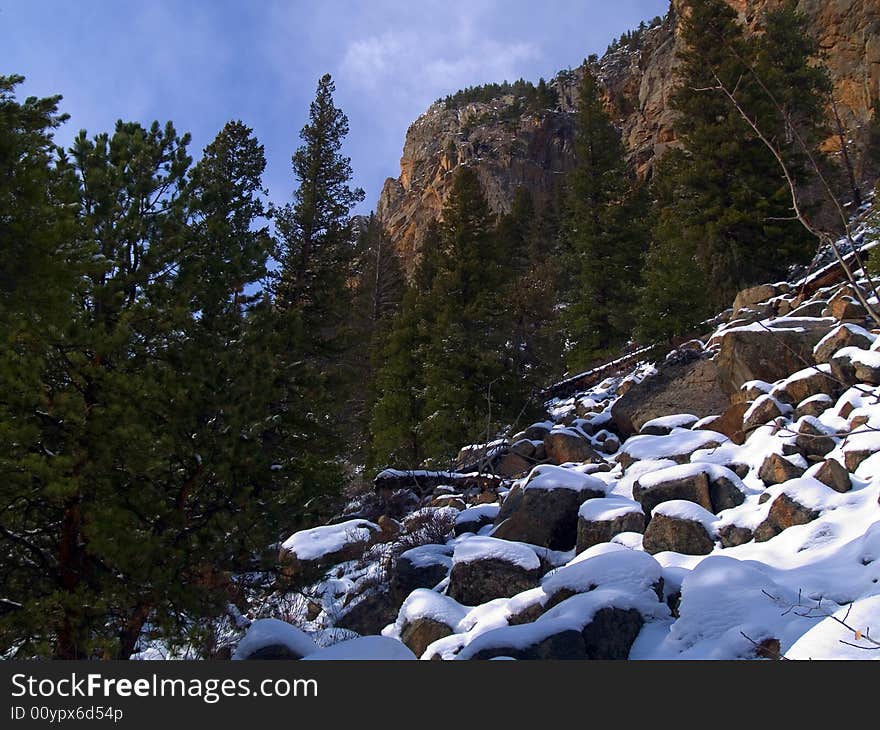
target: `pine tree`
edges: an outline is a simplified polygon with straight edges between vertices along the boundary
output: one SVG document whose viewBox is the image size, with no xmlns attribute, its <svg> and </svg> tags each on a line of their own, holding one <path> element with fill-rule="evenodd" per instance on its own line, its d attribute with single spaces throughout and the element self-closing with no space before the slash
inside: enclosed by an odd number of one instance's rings
<svg viewBox="0 0 880 730">
<path fill-rule="evenodd" d="M 665 271 L 646 270 L 647 285 L 642 296 L 642 332 L 673 334 L 673 323 L 681 332 L 698 323 L 707 311 L 725 306 L 740 288 L 784 276 L 788 266 L 809 257 L 810 239 L 791 215 L 790 194 L 777 163 L 718 85 L 734 91 L 741 108 L 759 121 L 763 132 L 780 146 L 800 183 L 808 179 L 792 130 L 796 127 L 806 139 L 816 141 L 825 84 L 823 72 L 810 65 L 815 49 L 805 36 L 803 20 L 790 5 L 767 16 L 765 34 L 747 38 L 733 9 L 721 0 L 692 0 L 681 31 L 687 48 L 682 55 L 681 79 L 671 102 L 678 115 L 677 128 L 685 153 L 669 164 L 658 167 L 658 176 L 671 176 L 661 183 L 666 201 L 659 206 L 650 261 L 670 263 Z M 643 321 L 655 307 L 661 312 L 683 311 L 685 298 L 694 292 L 693 276 L 701 277 L 704 294 L 694 301 L 691 317 L 668 316 L 663 323 Z M 672 263 L 677 253 L 695 265 L 683 279 L 673 272 L 682 268 Z"/>
<path fill-rule="evenodd" d="M 355 288 L 349 325 L 348 369 L 353 373 L 353 379 L 360 387 L 354 388 L 347 405 L 348 423 L 353 429 L 353 442 L 356 453 L 360 454 L 369 441 L 368 427 L 371 413 L 377 397 L 377 372 L 382 367 L 383 354 L 395 316 L 400 308 L 405 288 L 405 282 L 398 255 L 378 220 L 372 213 L 363 225 L 358 237 L 355 259 Z"/>
<path fill-rule="evenodd" d="M 619 133 L 614 127 L 603 106 L 597 81 L 589 67 L 585 67 L 580 84 L 575 147 L 576 166 L 568 175 L 565 202 L 565 237 L 569 250 L 572 286 L 567 298 L 566 329 L 570 345 L 566 363 L 573 369 L 583 369 L 620 347 L 630 336 L 632 325 L 630 297 L 637 284 L 645 235 L 638 197 L 634 195 Z"/>
<path fill-rule="evenodd" d="M 511 377 L 506 341 L 509 328 L 503 318 L 504 253 L 494 229 L 495 222 L 475 171 L 467 166 L 457 170 L 442 216 L 441 239 L 444 258 L 434 280 L 431 293 L 432 325 L 425 353 L 425 450 L 432 457 L 448 456 L 464 441 L 492 436 L 499 419 L 511 405 L 499 396 L 510 392 L 508 381 Z"/>
<path fill-rule="evenodd" d="M 292 156 L 292 167 L 297 186 L 291 203 L 273 211 L 280 240 L 278 255 L 281 264 L 274 287 L 280 351 L 288 353 L 286 359 L 277 369 L 278 376 L 288 378 L 290 392 L 285 399 L 286 409 L 298 409 L 309 416 L 308 433 L 324 435 L 313 440 L 317 461 L 321 463 L 335 454 L 338 459 L 345 449 L 345 435 L 334 426 L 343 418 L 348 389 L 354 386 L 352 369 L 346 367 L 346 352 L 353 346 L 348 319 L 351 308 L 355 248 L 350 218 L 351 209 L 364 198 L 363 190 L 350 188 L 352 173 L 350 159 L 340 153 L 349 128 L 347 117 L 333 102 L 335 86 L 327 73 L 319 80 L 315 98 L 310 105 L 308 122 L 300 132 L 302 144 Z"/>
<path fill-rule="evenodd" d="M 304 144 L 293 155 L 292 166 L 297 185 L 293 202 L 276 211 L 276 223 L 281 239 L 280 251 L 281 267 L 275 302 L 282 310 L 295 310 L 303 319 L 304 330 L 316 340 L 310 345 L 317 351 L 331 345 L 347 310 L 347 279 L 351 266 L 353 252 L 349 216 L 352 208 L 364 198 L 363 190 L 351 188 L 352 171 L 349 159 L 341 154 L 342 143 L 349 130 L 348 118 L 333 102 L 334 83 L 327 73 L 319 81 L 314 101 L 310 104 L 309 121 L 299 133 Z"/>
<path fill-rule="evenodd" d="M 367 465 L 369 473 L 387 466 L 417 468 L 427 456 L 423 434 L 423 420 L 425 416 L 425 362 L 427 346 L 434 333 L 434 307 L 431 297 L 435 280 L 444 264 L 445 255 L 439 224 L 431 220 L 425 233 L 411 281 L 406 287 L 398 310 L 389 323 L 389 330 L 379 354 L 375 380 L 375 400 L 371 409 L 369 430 L 370 438 Z"/>
</svg>

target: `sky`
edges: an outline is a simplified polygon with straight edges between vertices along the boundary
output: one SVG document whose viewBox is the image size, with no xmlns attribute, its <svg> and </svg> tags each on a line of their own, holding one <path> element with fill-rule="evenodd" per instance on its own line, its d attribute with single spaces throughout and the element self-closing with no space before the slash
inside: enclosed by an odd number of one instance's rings
<svg viewBox="0 0 880 730">
<path fill-rule="evenodd" d="M 72 118 L 55 136 L 59 144 L 68 145 L 81 128 L 93 134 L 112 130 L 117 119 L 144 123 L 171 120 L 178 131 L 192 133 L 191 154 L 196 158 L 228 120 L 239 119 L 249 125 L 266 150 L 267 166 L 264 182 L 274 203 L 288 202 L 296 185 L 289 166 L 319 78 L 329 72 L 336 83 L 335 103 L 349 116 L 350 128 L 343 152 L 351 158 L 355 184 L 365 189 L 366 199 L 356 212 L 373 210 L 386 177 L 397 177 L 406 128 L 435 100 L 466 86 L 495 81 L 550 78 L 560 69 L 577 66 L 590 53 L 602 54 L 609 42 L 623 32 L 666 12 L 668 0 L 451 0 L 313 0 L 148 0 L 137 2 L 99 0 L 0 0 L 0 73 L 26 75 L 19 96 L 63 94 L 62 109 Z"/>
</svg>

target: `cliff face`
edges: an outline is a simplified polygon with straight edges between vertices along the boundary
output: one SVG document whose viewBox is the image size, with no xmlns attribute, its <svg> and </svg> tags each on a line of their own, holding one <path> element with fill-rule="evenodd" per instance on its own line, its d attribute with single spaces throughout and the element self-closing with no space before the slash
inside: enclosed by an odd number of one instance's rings
<svg viewBox="0 0 880 730">
<path fill-rule="evenodd" d="M 517 187 L 526 186 L 538 200 L 551 191 L 555 183 L 571 164 L 573 130 L 571 114 L 563 111 L 540 114 L 518 114 L 514 97 L 505 96 L 488 103 L 470 103 L 459 109 L 446 109 L 442 103 L 433 104 L 408 130 L 402 156 L 400 178 L 386 180 L 377 208 L 377 215 L 402 256 L 407 271 L 411 272 L 422 234 L 430 221 L 438 217 L 452 183 L 452 172 L 461 164 L 473 165 L 478 172 L 484 191 L 493 210 L 507 212 Z"/>
<path fill-rule="evenodd" d="M 523 184 L 538 199 L 550 194 L 557 179 L 572 165 L 573 113 L 577 104 L 575 90 L 581 69 L 559 77 L 553 84 L 560 98 L 559 111 L 540 114 L 517 112 L 515 99 L 506 96 L 485 104 L 471 103 L 460 109 L 446 109 L 443 103 L 433 104 L 408 130 L 400 164 L 400 178 L 386 180 L 376 212 L 402 256 L 406 270 L 412 271 L 426 224 L 438 217 L 451 184 L 451 174 L 459 164 L 475 165 L 494 211 L 508 211 L 514 191 Z M 668 103 L 674 87 L 681 45 L 678 20 L 688 0 L 673 0 L 663 24 L 645 31 L 637 51 L 621 49 L 605 55 L 598 63 L 598 77 L 606 92 L 608 108 L 619 127 L 633 167 L 641 177 L 649 175 L 655 160 L 675 143 L 674 115 Z M 875 0 L 800 0 L 797 8 L 809 18 L 810 30 L 818 40 L 834 85 L 834 96 L 842 122 L 855 146 L 857 174 L 864 179 L 878 171 L 864 169 L 858 151 L 865 138 L 873 101 L 880 96 L 880 4 Z M 763 12 L 780 6 L 785 0 L 728 0 L 750 32 L 759 32 Z M 834 137 L 826 145 L 832 151 L 839 146 Z"/>
</svg>

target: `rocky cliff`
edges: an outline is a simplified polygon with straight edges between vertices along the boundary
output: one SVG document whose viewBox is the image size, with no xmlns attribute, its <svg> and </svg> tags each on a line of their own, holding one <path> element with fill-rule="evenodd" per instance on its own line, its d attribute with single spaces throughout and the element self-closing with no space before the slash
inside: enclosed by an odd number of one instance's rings
<svg viewBox="0 0 880 730">
<path fill-rule="evenodd" d="M 572 162 L 573 119 L 580 68 L 571 73 L 561 73 L 552 84 L 560 99 L 556 111 L 519 113 L 517 100 L 508 95 L 486 103 L 473 103 L 450 109 L 441 101 L 431 106 L 408 130 L 400 163 L 400 177 L 387 179 L 377 205 L 377 214 L 401 254 L 407 269 L 412 270 L 425 226 L 439 215 L 451 183 L 451 173 L 460 164 L 475 165 L 494 211 L 506 211 L 518 186 L 526 186 L 538 200 L 552 193 L 555 184 Z M 620 49 L 606 54 L 597 64 L 598 78 L 605 89 L 610 111 L 619 125 L 634 168 L 641 177 L 650 175 L 654 161 L 676 142 L 674 115 L 669 106 L 681 45 L 678 31 L 680 14 L 685 11 L 686 0 L 673 0 L 663 23 L 644 32 L 636 50 Z M 858 148 L 864 139 L 873 101 L 880 96 L 880 4 L 875 0 L 800 0 L 797 7 L 809 18 L 811 31 L 819 42 L 834 83 L 834 94 L 841 119 Z M 763 11 L 780 6 L 784 0 L 728 0 L 738 11 L 743 23 L 753 32 L 759 32 Z M 863 178 L 875 173 L 857 159 L 858 173 Z M 828 147 L 833 150 L 836 140 L 829 140 Z"/>
</svg>

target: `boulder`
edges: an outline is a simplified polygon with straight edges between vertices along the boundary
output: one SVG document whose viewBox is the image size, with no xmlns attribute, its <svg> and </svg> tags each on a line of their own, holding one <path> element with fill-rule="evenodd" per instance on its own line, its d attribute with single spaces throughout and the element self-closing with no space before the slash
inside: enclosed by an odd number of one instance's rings
<svg viewBox="0 0 880 730">
<path fill-rule="evenodd" d="M 512 596 L 536 586 L 540 575 L 540 562 L 535 552 L 524 546 L 493 538 L 475 537 L 459 543 L 455 549 L 447 594 L 459 603 L 471 606 L 479 605 L 495 598 Z"/>
<path fill-rule="evenodd" d="M 533 441 L 542 441 L 552 428 L 554 424 L 548 421 L 546 422 L 535 423 L 526 428 L 523 434 L 523 438 Z"/>
<path fill-rule="evenodd" d="M 444 623 L 428 617 L 418 617 L 414 621 L 405 623 L 401 631 L 400 639 L 417 657 L 422 655 L 430 644 L 453 633 L 453 629 Z"/>
<path fill-rule="evenodd" d="M 817 417 L 823 413 L 834 404 L 834 400 L 830 396 L 823 393 L 807 398 L 799 403 L 795 411 L 795 418 L 799 418 L 803 416 L 812 416 Z"/>
<path fill-rule="evenodd" d="M 476 533 L 482 528 L 487 526 L 493 524 L 500 511 L 499 505 L 494 504 L 484 504 L 465 509 L 456 516 L 454 530 L 456 537 L 466 533 Z"/>
<path fill-rule="evenodd" d="M 638 433 L 644 424 L 659 417 L 674 413 L 688 413 L 697 418 L 724 412 L 731 402 L 720 386 L 715 362 L 701 357 L 692 351 L 684 351 L 688 354 L 670 364 L 661 365 L 656 374 L 631 387 L 612 407 L 611 415 L 618 431 L 625 437 Z"/>
<path fill-rule="evenodd" d="M 876 449 L 870 446 L 858 447 L 857 443 L 844 449 L 844 461 L 846 468 L 849 472 L 855 472 L 859 465 L 875 453 Z"/>
<path fill-rule="evenodd" d="M 253 620 L 232 657 L 237 660 L 284 660 L 299 659 L 316 651 L 317 647 L 313 639 L 300 629 L 279 619 L 269 618 Z"/>
<path fill-rule="evenodd" d="M 640 434 L 655 435 L 667 435 L 672 432 L 674 428 L 691 428 L 701 419 L 691 414 L 680 414 L 676 415 L 664 416 L 653 419 L 643 424 L 639 431 Z"/>
<path fill-rule="evenodd" d="M 717 533 L 723 548 L 729 548 L 741 545 L 751 541 L 754 537 L 753 531 L 749 528 L 732 524 L 728 524 L 718 528 Z"/>
<path fill-rule="evenodd" d="M 796 426 L 797 434 L 795 444 L 800 453 L 807 457 L 823 457 L 835 448 L 836 442 L 833 436 L 833 430 L 829 428 L 813 417 L 806 416 L 799 419 Z"/>
<path fill-rule="evenodd" d="M 834 377 L 844 385 L 849 386 L 859 383 L 866 383 L 872 385 L 880 385 L 880 352 L 853 347 L 845 347 L 838 351 L 831 357 L 830 364 Z"/>
<path fill-rule="evenodd" d="M 835 296 L 829 301 L 828 308 L 832 317 L 842 321 L 851 321 L 855 322 L 864 320 L 867 315 L 866 309 L 857 300 L 850 296 L 845 295 L 843 296 Z"/>
<path fill-rule="evenodd" d="M 309 580 L 313 577 L 317 578 L 319 573 L 329 567 L 359 557 L 375 538 L 383 532 L 376 523 L 361 519 L 354 519 L 297 532 L 282 543 L 279 556 L 282 572 L 287 579 L 298 578 Z"/>
<path fill-rule="evenodd" d="M 534 469 L 528 482 L 523 488 L 515 508 L 505 510 L 510 494 L 492 532 L 493 537 L 547 547 L 554 550 L 568 550 L 575 546 L 577 535 L 578 509 L 584 501 L 605 496 L 606 485 L 595 477 L 550 465 L 545 465 Z"/>
<path fill-rule="evenodd" d="M 645 515 L 639 503 L 620 497 L 612 497 L 588 500 L 581 505 L 578 516 L 576 552 L 580 553 L 596 544 L 610 542 L 616 535 L 626 532 L 644 533 L 645 527 Z"/>
<path fill-rule="evenodd" d="M 690 555 L 706 555 L 713 551 L 715 544 L 709 527 L 715 519 L 713 514 L 691 502 L 677 500 L 661 504 L 653 511 L 651 519 L 644 533 L 643 548 L 649 555 L 665 551 L 670 551 Z"/>
<path fill-rule="evenodd" d="M 821 364 L 813 367 L 804 369 L 792 375 L 771 391 L 771 395 L 783 403 L 794 405 L 799 403 L 806 399 L 819 394 L 824 394 L 830 397 L 839 395 L 841 387 L 832 375 L 830 364 Z"/>
<path fill-rule="evenodd" d="M 363 636 L 379 634 L 386 625 L 395 621 L 399 605 L 390 589 L 384 588 L 379 590 L 368 590 L 361 594 L 355 595 L 344 608 L 344 612 L 335 622 L 335 627 L 351 630 Z"/>
<path fill-rule="evenodd" d="M 777 381 L 801 369 L 804 363 L 811 361 L 813 348 L 837 323 L 831 319 L 820 319 L 786 317 L 766 322 L 766 328 L 733 328 L 720 334 L 720 348 L 715 360 L 718 371 L 718 379 L 722 389 L 731 395 L 737 392 L 744 383 L 752 380 Z"/>
<path fill-rule="evenodd" d="M 742 483 L 738 476 L 730 470 L 720 466 L 705 464 L 688 464 L 675 467 L 670 467 L 647 474 L 633 485 L 633 498 L 641 504 L 645 514 L 650 515 L 656 506 L 671 500 L 685 500 L 698 505 L 708 511 L 716 513 L 741 504 L 745 498 Z"/>
<path fill-rule="evenodd" d="M 815 471 L 811 471 L 811 476 L 837 492 L 846 492 L 852 490 L 852 484 L 850 475 L 846 468 L 834 459 L 826 459 Z"/>
<path fill-rule="evenodd" d="M 779 484 L 804 475 L 805 469 L 798 466 L 779 454 L 772 453 L 765 458 L 760 468 L 758 475 L 761 480 L 767 485 Z"/>
<path fill-rule="evenodd" d="M 531 459 L 535 457 L 536 446 L 535 442 L 525 439 L 520 439 L 512 444 L 510 448 L 511 453 L 519 456 L 525 459 Z"/>
<path fill-rule="evenodd" d="M 531 469 L 533 462 L 517 453 L 509 452 L 499 458 L 493 468 L 493 472 L 498 475 L 504 477 L 514 477 L 527 472 Z M 534 446 L 532 450 L 534 454 Z"/>
<path fill-rule="evenodd" d="M 743 426 L 743 417 L 750 407 L 749 402 L 735 402 L 730 405 L 720 416 L 714 419 L 709 423 L 703 426 L 699 425 L 695 427 L 702 430 L 710 430 L 725 435 L 734 443 L 740 445 L 744 443 L 746 436 Z"/>
<path fill-rule="evenodd" d="M 742 290 L 737 294 L 734 300 L 733 307 L 734 311 L 744 308 L 752 307 L 775 297 L 781 294 L 777 286 L 769 284 L 764 284 Z"/>
<path fill-rule="evenodd" d="M 548 460 L 552 463 L 557 465 L 569 462 L 595 462 L 603 460 L 592 447 L 590 440 L 583 434 L 574 429 L 566 428 L 562 429 L 555 429 L 546 435 L 543 441 Z"/>
<path fill-rule="evenodd" d="M 780 417 L 787 416 L 793 412 L 793 408 L 782 403 L 770 394 L 759 396 L 745 413 L 743 417 L 743 429 L 747 433 Z"/>
<path fill-rule="evenodd" d="M 813 353 L 815 361 L 821 364 L 830 363 L 832 356 L 838 351 L 846 347 L 855 347 L 868 350 L 877 337 L 861 327 L 850 324 L 843 324 L 831 330 L 816 346 Z"/>
<path fill-rule="evenodd" d="M 808 523 L 814 520 L 819 516 L 819 512 L 802 505 L 786 493 L 783 492 L 772 502 L 768 516 L 756 529 L 754 536 L 756 542 L 764 542 L 776 536 L 789 527 Z"/>
<path fill-rule="evenodd" d="M 530 641 L 525 638 L 535 634 L 531 626 L 523 627 L 523 639 L 508 629 L 499 631 L 499 639 L 493 642 L 489 634 L 479 637 L 476 643 L 476 651 L 472 648 L 463 652 L 466 659 L 484 660 L 502 656 L 522 660 L 624 660 L 628 658 L 632 645 L 644 625 L 644 618 L 636 609 L 612 607 L 598 609 L 588 623 L 580 630 L 573 628 L 561 628 L 543 637 L 538 634 Z"/>
<path fill-rule="evenodd" d="M 433 588 L 447 577 L 452 565 L 452 548 L 444 545 L 425 545 L 408 550 L 401 554 L 394 564 L 390 584 L 391 591 L 396 604 L 400 605 L 410 593 L 419 588 Z"/>
</svg>

